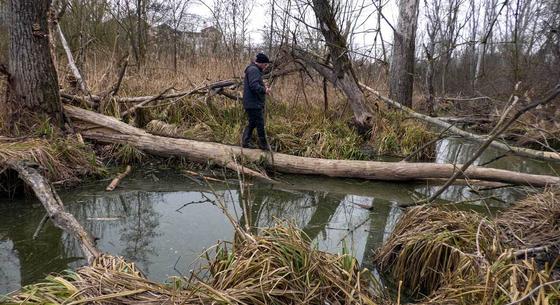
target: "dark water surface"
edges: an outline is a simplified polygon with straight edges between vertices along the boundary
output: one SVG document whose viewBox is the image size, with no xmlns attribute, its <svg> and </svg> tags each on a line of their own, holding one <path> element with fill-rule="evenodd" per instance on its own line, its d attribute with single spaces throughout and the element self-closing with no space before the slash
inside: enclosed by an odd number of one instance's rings
<svg viewBox="0 0 560 305">
<path fill-rule="evenodd" d="M 103 251 L 123 256 L 136 263 L 151 279 L 161 281 L 172 275 L 185 275 L 201 263 L 200 254 L 220 240 L 232 240 L 234 230 L 222 211 L 215 205 L 216 197 L 222 198 L 231 214 L 242 221 L 247 217 L 258 227 L 272 226 L 278 219 L 291 221 L 307 233 L 320 250 L 340 252 L 344 243 L 364 266 L 369 266 L 372 252 L 388 237 L 401 211 L 396 205 L 411 202 L 432 192 L 436 187 L 423 184 L 374 182 L 354 180 L 296 176 L 280 176 L 287 183 L 282 185 L 254 184 L 250 189 L 251 215 L 242 215 L 239 199 L 238 185 L 212 184 L 213 191 L 204 183 L 197 183 L 172 171 L 143 171 L 129 176 L 115 192 L 104 192 L 108 181 L 91 183 L 60 192 L 67 209 L 98 239 L 98 246 Z M 47 274 L 75 268 L 84 264 L 78 243 L 48 221 L 33 240 L 34 234 L 45 213 L 43 208 L 34 200 L 0 201 L 0 295 L 41 279 Z M 487 201 L 491 208 L 478 201 L 469 202 L 464 208 L 488 212 L 514 201 L 524 195 L 524 190 L 508 188 L 483 193 L 499 199 Z M 464 162 L 476 147 L 453 140 L 439 142 L 437 162 Z M 544 163 L 509 157 L 494 162 L 490 166 L 525 172 L 553 174 L 559 169 Z M 468 187 L 456 186 L 443 193 L 442 199 L 453 201 L 472 200 L 478 197 Z M 498 156 L 496 152 L 490 151 L 476 163 L 481 164 Z"/>
</svg>

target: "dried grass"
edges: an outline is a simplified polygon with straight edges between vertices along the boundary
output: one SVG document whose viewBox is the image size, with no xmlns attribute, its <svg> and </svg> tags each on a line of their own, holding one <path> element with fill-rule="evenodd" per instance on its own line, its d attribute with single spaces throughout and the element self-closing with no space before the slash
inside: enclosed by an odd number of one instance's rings
<svg viewBox="0 0 560 305">
<path fill-rule="evenodd" d="M 329 106 L 325 113 L 321 79 L 314 80 L 296 73 L 278 78 L 274 81 L 273 88 L 274 93 L 267 103 L 267 113 L 266 126 L 270 144 L 275 151 L 301 156 L 335 159 L 370 159 L 369 151 L 381 155 L 405 156 L 435 137 L 428 127 L 413 120 L 408 120 L 403 124 L 404 117 L 393 110 L 385 110 L 378 113 L 378 123 L 372 132 L 372 138 L 363 137 L 349 124 L 352 114 L 345 97 L 330 85 L 327 91 Z M 219 95 L 215 95 L 207 101 L 205 96 L 191 96 L 172 101 L 157 102 L 144 109 L 146 116 L 159 122 L 157 127 L 153 121 L 147 128 L 158 134 L 184 137 L 197 140 L 211 141 L 234 145 L 239 145 L 242 131 L 247 122 L 240 101 L 233 101 Z M 149 63 L 139 72 L 131 68 L 118 95 L 125 96 L 153 95 L 173 86 L 179 90 L 197 87 L 216 80 L 242 76 L 244 67 L 250 60 L 244 59 L 235 61 L 206 57 L 199 57 L 192 61 L 179 63 L 179 71 L 175 74 L 162 67 L 160 62 Z M 89 62 L 86 66 L 86 78 L 96 82 L 90 85 L 93 92 L 101 91 L 109 84 L 116 80 L 115 65 Z M 415 156 L 415 160 L 425 160 L 432 157 L 433 147 L 424 150 Z M 106 112 L 111 114 L 126 106 L 108 103 Z"/>
<path fill-rule="evenodd" d="M 10 160 L 25 160 L 38 165 L 44 171 L 44 175 L 51 181 L 57 182 L 72 183 L 79 182 L 81 177 L 87 175 L 104 173 L 104 169 L 89 146 L 81 143 L 72 137 L 67 137 L 63 138 L 54 138 L 50 140 L 39 138 L 29 138 L 17 140 L 0 141 L 0 164 Z"/>
<path fill-rule="evenodd" d="M 131 264 L 125 262 L 119 257 L 103 256 L 95 261 L 91 267 L 83 267 L 74 272 L 68 272 L 60 276 L 49 276 L 44 282 L 27 286 L 12 295 L 6 304 L 79 304 L 86 303 L 109 304 L 295 304 L 377 304 L 376 299 L 381 296 L 376 289 L 375 282 L 367 270 L 360 270 L 356 260 L 348 254 L 336 255 L 319 251 L 313 248 L 304 233 L 291 226 L 281 225 L 264 230 L 260 236 L 246 235 L 236 240 L 229 250 L 225 243 L 220 244 L 215 247 L 213 258 L 209 258 L 208 266 L 199 272 L 200 277 L 207 270 L 210 274 L 206 280 L 178 278 L 170 278 L 167 284 L 155 283 L 147 279 Z"/>
<path fill-rule="evenodd" d="M 545 192 L 530 196 L 520 202 L 497 217 L 496 222 L 503 233 L 504 240 L 510 245 L 518 249 L 549 246 L 553 252 L 560 253 L 560 188 L 548 188 Z"/>
<path fill-rule="evenodd" d="M 558 189 L 548 189 L 542 194 L 531 196 L 499 215 L 494 219 L 488 219 L 473 212 L 452 211 L 439 207 L 416 207 L 411 209 L 402 217 L 388 241 L 376 254 L 375 259 L 381 271 L 389 273 L 395 281 L 403 281 L 403 287 L 407 288 L 414 298 L 421 300 L 426 304 L 507 304 L 515 302 L 522 304 L 555 304 L 560 302 L 560 282 L 554 281 L 557 270 L 559 233 L 558 223 L 560 208 Z M 534 253 L 525 257 L 518 255 L 520 248 L 549 246 L 557 256 L 543 259 Z"/>
</svg>

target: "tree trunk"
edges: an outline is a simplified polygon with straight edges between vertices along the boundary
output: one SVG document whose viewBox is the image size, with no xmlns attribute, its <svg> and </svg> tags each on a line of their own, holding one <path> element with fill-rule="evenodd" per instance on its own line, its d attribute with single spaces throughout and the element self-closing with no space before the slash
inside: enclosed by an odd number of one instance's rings
<svg viewBox="0 0 560 305">
<path fill-rule="evenodd" d="M 427 92 L 427 111 L 430 116 L 435 115 L 435 92 L 433 83 L 434 75 L 434 62 L 433 53 L 435 49 L 434 43 L 430 42 L 430 45 L 429 49 L 426 49 L 427 64 L 426 71 L 425 80 L 425 84 Z"/>
<path fill-rule="evenodd" d="M 59 95 L 59 87 L 57 74 L 50 51 L 49 38 L 48 16 L 51 0 L 10 0 L 8 4 L 9 32 L 10 43 L 9 47 L 8 82 L 7 97 L 0 109 L 6 129 L 13 134 L 16 130 L 25 131 L 31 131 L 35 123 L 48 119 L 53 126 L 63 127 L 63 113 Z"/>
<path fill-rule="evenodd" d="M 80 245 L 85 257 L 89 264 L 102 253 L 98 250 L 92 237 L 81 225 L 72 214 L 66 212 L 63 203 L 51 184 L 35 169 L 26 165 L 24 162 L 9 161 L 4 164 L 18 172 L 19 176 L 34 192 L 36 196 L 42 203 L 50 218 L 55 225 L 76 239 Z"/>
<path fill-rule="evenodd" d="M 394 40 L 392 58 L 390 69 L 390 78 L 389 82 L 390 98 L 408 107 L 412 107 L 412 101 L 415 51 L 415 38 L 417 25 L 419 0 L 400 0 L 399 7 L 399 15 L 397 28 L 394 32 Z"/>
<path fill-rule="evenodd" d="M 66 113 L 81 130 L 82 135 L 87 138 L 101 142 L 127 144 L 155 155 L 166 156 L 181 156 L 195 162 L 207 163 L 209 161 L 231 168 L 235 160 L 258 163 L 266 162 L 270 167 L 280 172 L 298 174 L 323 175 L 333 177 L 359 178 L 375 180 L 398 181 L 420 180 L 434 178 L 447 178 L 452 176 L 460 165 L 445 164 L 391 162 L 340 160 L 335 160 L 301 157 L 284 154 L 264 152 L 256 149 L 243 149 L 239 147 L 215 143 L 164 137 L 152 135 L 143 130 L 128 125 L 114 118 L 71 106 L 65 106 Z M 537 187 L 556 184 L 560 184 L 560 177 L 526 174 L 504 170 L 478 167 L 470 167 L 462 176 L 472 179 L 526 185 Z"/>
<path fill-rule="evenodd" d="M 355 76 L 350 58 L 348 54 L 347 39 L 340 30 L 336 20 L 335 11 L 329 0 L 313 0 L 313 9 L 320 25 L 321 32 L 325 39 L 326 44 L 329 50 L 334 70 L 334 77 L 326 77 L 344 92 L 353 111 L 356 122 L 362 126 L 369 126 L 374 115 L 369 112 L 365 104 L 365 97 L 358 84 L 358 81 Z"/>
</svg>

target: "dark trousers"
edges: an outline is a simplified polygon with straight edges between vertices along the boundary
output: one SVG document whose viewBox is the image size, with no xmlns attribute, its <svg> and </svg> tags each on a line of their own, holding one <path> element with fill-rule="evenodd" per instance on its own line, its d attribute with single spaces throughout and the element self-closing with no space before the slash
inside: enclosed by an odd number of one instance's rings
<svg viewBox="0 0 560 305">
<path fill-rule="evenodd" d="M 248 124 L 243 133 L 242 144 L 243 147 L 251 147 L 251 140 L 254 128 L 255 129 L 256 127 L 259 141 L 259 147 L 262 149 L 268 149 L 268 144 L 265 131 L 264 124 L 264 118 L 263 109 L 245 109 L 248 119 Z"/>
</svg>

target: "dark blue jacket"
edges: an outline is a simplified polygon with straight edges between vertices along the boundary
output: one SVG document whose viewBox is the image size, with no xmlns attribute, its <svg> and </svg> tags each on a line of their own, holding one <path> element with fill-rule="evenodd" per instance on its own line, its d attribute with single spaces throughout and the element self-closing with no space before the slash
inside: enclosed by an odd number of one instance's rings
<svg viewBox="0 0 560 305">
<path fill-rule="evenodd" d="M 256 64 L 252 63 L 245 69 L 244 85 L 243 96 L 243 105 L 245 109 L 263 109 L 265 101 L 266 88 L 263 81 L 263 74 L 260 68 Z"/>
</svg>

